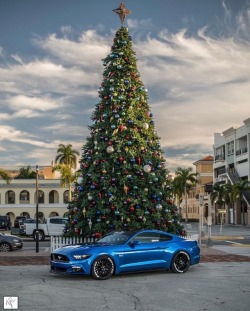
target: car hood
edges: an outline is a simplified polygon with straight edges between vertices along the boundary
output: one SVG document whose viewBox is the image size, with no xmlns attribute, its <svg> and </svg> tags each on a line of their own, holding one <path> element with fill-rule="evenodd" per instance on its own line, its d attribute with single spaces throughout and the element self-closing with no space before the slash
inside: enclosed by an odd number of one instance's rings
<svg viewBox="0 0 250 311">
<path fill-rule="evenodd" d="M 69 253 L 73 254 L 76 253 L 84 253 L 89 251 L 89 250 L 93 251 L 93 250 L 105 247 L 112 246 L 114 246 L 113 245 L 105 243 L 83 243 L 85 244 L 80 244 L 66 245 L 53 251 L 53 253 L 67 254 Z"/>
<path fill-rule="evenodd" d="M 23 240 L 19 237 L 14 235 L 6 234 L 5 234 L 1 237 L 4 237 L 14 239 Z"/>
</svg>

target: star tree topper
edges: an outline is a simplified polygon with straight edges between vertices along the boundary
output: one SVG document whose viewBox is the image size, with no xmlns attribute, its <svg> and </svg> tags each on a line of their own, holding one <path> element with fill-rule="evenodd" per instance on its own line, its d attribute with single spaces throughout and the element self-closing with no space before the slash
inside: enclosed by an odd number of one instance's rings
<svg viewBox="0 0 250 311">
<path fill-rule="evenodd" d="M 123 1 L 118 8 L 113 10 L 116 14 L 118 14 L 121 21 L 122 25 L 124 24 L 124 19 L 125 21 L 126 16 L 132 13 L 132 11 L 126 9 L 125 6 L 124 2 Z"/>
</svg>

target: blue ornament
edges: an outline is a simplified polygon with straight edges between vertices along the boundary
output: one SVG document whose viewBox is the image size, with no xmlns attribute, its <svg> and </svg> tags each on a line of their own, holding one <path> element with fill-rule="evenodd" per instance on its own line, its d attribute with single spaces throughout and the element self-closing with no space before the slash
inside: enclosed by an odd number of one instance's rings
<svg viewBox="0 0 250 311">
<path fill-rule="evenodd" d="M 126 79 L 124 82 L 124 84 L 128 85 L 130 82 L 130 81 Z"/>
</svg>

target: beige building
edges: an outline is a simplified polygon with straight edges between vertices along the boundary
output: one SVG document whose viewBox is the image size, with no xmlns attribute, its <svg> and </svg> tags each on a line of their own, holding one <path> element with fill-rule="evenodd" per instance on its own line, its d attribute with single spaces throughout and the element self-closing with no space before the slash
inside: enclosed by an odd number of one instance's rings
<svg viewBox="0 0 250 311">
<path fill-rule="evenodd" d="M 193 163 L 195 167 L 195 172 L 197 175 L 198 182 L 195 187 L 189 190 L 188 197 L 188 219 L 192 221 L 199 221 L 199 193 L 204 193 L 204 222 L 206 222 L 205 211 L 206 213 L 206 204 L 212 205 L 209 201 L 209 196 L 208 192 L 209 185 L 213 185 L 213 165 L 214 157 L 209 155 Z M 182 211 L 182 215 L 186 215 L 185 201 L 184 197 L 181 205 Z"/>
<path fill-rule="evenodd" d="M 23 215 L 32 218 L 36 218 L 36 179 L 12 179 L 9 185 L 4 180 L 0 179 L 0 215 L 9 215 L 13 226 L 15 216 L 21 216 Z M 69 192 L 67 188 L 61 187 L 61 180 L 54 175 L 56 174 L 52 172 L 52 166 L 40 166 L 38 172 L 38 202 L 39 218 L 46 219 L 53 216 L 65 216 L 67 209 L 68 196 Z M 1 168 L 9 172 L 13 178 L 18 174 L 21 167 L 7 166 L 1 166 Z M 30 167 L 35 171 L 36 167 Z"/>
</svg>

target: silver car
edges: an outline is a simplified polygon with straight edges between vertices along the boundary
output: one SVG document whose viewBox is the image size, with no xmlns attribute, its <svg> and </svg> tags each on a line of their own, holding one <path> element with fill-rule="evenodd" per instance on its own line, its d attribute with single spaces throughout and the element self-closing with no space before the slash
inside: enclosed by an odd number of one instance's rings
<svg viewBox="0 0 250 311">
<path fill-rule="evenodd" d="M 21 249 L 23 246 L 23 240 L 18 237 L 13 235 L 7 234 L 0 232 L 0 252 L 9 252 L 14 250 Z"/>
</svg>

